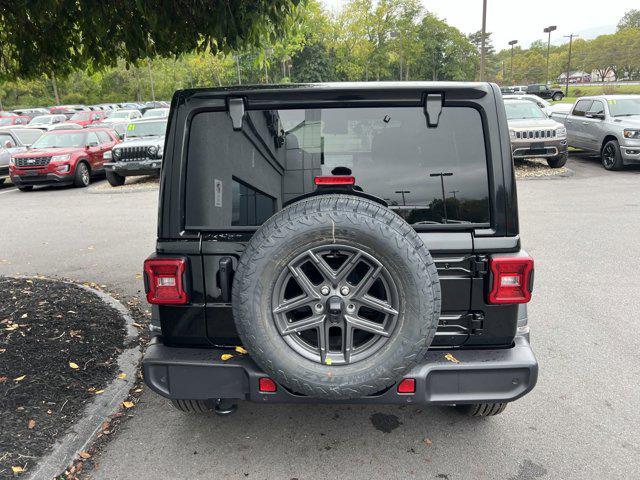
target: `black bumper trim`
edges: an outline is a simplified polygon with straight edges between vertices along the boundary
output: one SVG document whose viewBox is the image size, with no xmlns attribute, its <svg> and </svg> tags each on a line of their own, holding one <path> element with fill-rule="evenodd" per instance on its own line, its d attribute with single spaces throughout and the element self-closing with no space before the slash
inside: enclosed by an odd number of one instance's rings
<svg viewBox="0 0 640 480">
<path fill-rule="evenodd" d="M 259 393 L 258 388 L 259 378 L 266 376 L 248 355 L 235 354 L 230 360 L 222 361 L 220 356 L 225 353 L 234 353 L 227 350 L 171 347 L 164 346 L 156 337 L 149 345 L 143 360 L 144 382 L 162 396 L 173 399 L 238 399 L 256 401 L 264 403 L 313 403 L 454 404 L 513 401 L 532 390 L 537 381 L 538 365 L 528 340 L 520 336 L 515 338 L 514 347 L 506 349 L 483 350 L 429 351 L 424 361 L 404 376 L 416 379 L 416 394 L 397 394 L 395 387 L 377 395 L 343 401 L 325 400 L 295 394 L 280 386 L 276 393 Z M 446 358 L 447 353 L 452 353 L 453 357 Z"/>
<path fill-rule="evenodd" d="M 27 176 L 15 175 L 11 177 L 12 183 L 17 186 L 36 186 L 59 185 L 64 185 L 73 184 L 74 176 L 70 174 L 60 175 L 53 173 L 48 173 L 43 175 Z"/>
</svg>

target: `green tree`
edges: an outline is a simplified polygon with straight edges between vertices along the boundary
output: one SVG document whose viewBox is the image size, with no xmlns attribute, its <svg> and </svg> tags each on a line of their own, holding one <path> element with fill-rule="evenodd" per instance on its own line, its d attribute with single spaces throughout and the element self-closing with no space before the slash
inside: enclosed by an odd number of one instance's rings
<svg viewBox="0 0 640 480">
<path fill-rule="evenodd" d="M 628 10 L 619 22 L 617 26 L 618 30 L 629 28 L 640 28 L 640 10 L 636 9 Z"/>
<path fill-rule="evenodd" d="M 285 31 L 301 0 L 281 0 L 173 2 L 169 6 L 149 0 L 124 1 L 64 0 L 10 1 L 0 3 L 0 46 L 3 60 L 0 64 L 0 75 L 6 77 L 35 77 L 43 72 L 54 72 L 63 75 L 77 68 L 115 66 L 119 57 L 130 64 L 141 59 L 158 56 L 174 56 L 193 51 L 224 52 L 261 44 L 266 37 L 272 41 Z"/>
</svg>

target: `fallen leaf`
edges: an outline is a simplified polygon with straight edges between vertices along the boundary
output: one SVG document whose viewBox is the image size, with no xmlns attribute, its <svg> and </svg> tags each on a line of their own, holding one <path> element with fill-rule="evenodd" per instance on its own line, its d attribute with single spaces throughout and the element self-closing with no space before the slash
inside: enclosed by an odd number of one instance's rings
<svg viewBox="0 0 640 480">
<path fill-rule="evenodd" d="M 96 248 L 92 245 L 91 245 L 86 248 L 89 250 L 93 250 Z"/>
<path fill-rule="evenodd" d="M 0 383 L 3 383 L 7 381 L 5 380 L 9 379 L 5 376 L 0 376 Z"/>
<path fill-rule="evenodd" d="M 31 280 L 26 280 L 26 283 L 33 284 L 33 281 Z"/>
<path fill-rule="evenodd" d="M 0 353 L 5 353 L 6 351 L 6 349 L 4 348 L 0 348 Z"/>
<path fill-rule="evenodd" d="M 143 389 L 142 388 L 138 388 L 134 390 L 134 393 L 139 393 L 143 391 Z"/>
<path fill-rule="evenodd" d="M 451 353 L 448 353 L 444 355 L 444 357 L 445 359 L 453 363 L 460 363 L 460 361 L 454 357 Z"/>
<path fill-rule="evenodd" d="M 81 451 L 79 454 L 80 457 L 84 459 L 86 459 L 91 458 L 91 454 L 85 451 Z"/>
<path fill-rule="evenodd" d="M 95 394 L 100 394 L 104 392 L 104 390 L 99 390 L 95 391 Z"/>
<path fill-rule="evenodd" d="M 124 379 L 126 378 L 126 374 L 124 373 L 120 373 L 118 376 L 119 379 Z"/>
<path fill-rule="evenodd" d="M 25 313 L 19 318 L 23 319 L 28 317 L 28 315 L 29 314 Z"/>
<path fill-rule="evenodd" d="M 220 358 L 221 358 L 222 361 L 226 361 L 234 357 L 233 356 L 232 354 L 222 354 Z"/>
<path fill-rule="evenodd" d="M 21 473 L 25 472 L 24 471 L 24 469 L 22 467 L 18 466 L 12 466 L 11 468 L 14 474 Z"/>
<path fill-rule="evenodd" d="M 134 407 L 134 403 L 130 401 L 126 401 L 121 404 L 126 408 L 129 409 Z"/>
<path fill-rule="evenodd" d="M 241 354 L 246 354 L 248 353 L 247 350 L 242 347 L 238 346 L 236 346 L 235 349 L 235 351 Z"/>
<path fill-rule="evenodd" d="M 66 313 L 75 314 L 78 312 L 71 310 L 70 310 Z"/>
<path fill-rule="evenodd" d="M 23 380 L 26 376 L 27 375 L 24 375 L 20 376 L 14 379 L 15 382 L 19 382 Z"/>
<path fill-rule="evenodd" d="M 143 328 L 143 325 L 141 325 L 137 323 L 132 323 L 132 327 L 133 326 L 137 328 Z"/>
<path fill-rule="evenodd" d="M 142 278 L 142 274 L 138 273 L 136 273 L 135 276 L 136 279 L 138 279 Z"/>
<path fill-rule="evenodd" d="M 78 369 L 79 367 L 76 363 L 72 362 L 69 362 L 69 367 L 73 369 Z"/>
<path fill-rule="evenodd" d="M 428 446 L 432 444 L 432 441 L 430 439 L 425 437 L 423 441 L 424 444 Z"/>
<path fill-rule="evenodd" d="M 105 422 L 107 421 L 103 422 L 102 421 L 101 427 L 100 425 L 101 430 L 108 430 L 109 426 L 109 422 Z"/>
<path fill-rule="evenodd" d="M 331 365 L 332 363 L 332 359 L 329 357 L 327 357 L 325 361 L 326 365 Z"/>
<path fill-rule="evenodd" d="M 19 325 L 17 324 L 12 324 L 5 328 L 6 331 L 11 331 L 15 330 L 19 328 Z"/>
</svg>

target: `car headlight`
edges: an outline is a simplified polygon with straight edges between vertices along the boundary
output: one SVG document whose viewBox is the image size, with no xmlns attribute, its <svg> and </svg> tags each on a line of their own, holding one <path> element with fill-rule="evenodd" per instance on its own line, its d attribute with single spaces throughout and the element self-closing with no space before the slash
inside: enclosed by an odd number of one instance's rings
<svg viewBox="0 0 640 480">
<path fill-rule="evenodd" d="M 112 152 L 110 151 L 106 151 L 103 155 L 103 159 L 108 160 L 112 159 Z"/>
<path fill-rule="evenodd" d="M 114 149 L 111 151 L 113 159 L 117 159 L 120 158 L 121 154 L 121 153 L 120 149 Z"/>
<path fill-rule="evenodd" d="M 623 133 L 623 134 L 625 138 L 636 139 L 640 139 L 640 130 L 636 129 L 625 129 Z"/>
<path fill-rule="evenodd" d="M 11 165 L 15 165 L 15 159 L 11 156 L 9 160 L 9 164 Z"/>
<path fill-rule="evenodd" d="M 516 137 L 516 132 L 514 130 L 510 129 L 509 130 L 509 134 L 511 139 L 515 139 Z"/>
<path fill-rule="evenodd" d="M 556 136 L 559 137 L 566 137 L 567 133 L 567 131 L 565 127 L 558 127 L 556 130 Z"/>
<path fill-rule="evenodd" d="M 70 157 L 70 154 L 66 154 L 64 155 L 56 155 L 51 157 L 51 162 L 54 163 L 59 163 L 69 161 Z"/>
<path fill-rule="evenodd" d="M 158 147 L 153 145 L 151 146 L 149 146 L 147 150 L 149 156 L 153 158 L 154 157 L 155 157 L 158 151 Z"/>
</svg>

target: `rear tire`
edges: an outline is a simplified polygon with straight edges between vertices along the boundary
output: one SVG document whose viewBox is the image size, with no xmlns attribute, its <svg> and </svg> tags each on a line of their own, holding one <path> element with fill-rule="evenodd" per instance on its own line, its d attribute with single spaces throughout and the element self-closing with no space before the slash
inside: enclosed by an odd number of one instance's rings
<svg viewBox="0 0 640 480">
<path fill-rule="evenodd" d="M 25 192 L 33 190 L 33 186 L 28 185 L 26 186 L 19 186 L 17 187 L 19 191 Z"/>
<path fill-rule="evenodd" d="M 182 412 L 191 414 L 195 413 L 199 414 L 204 413 L 210 413 L 213 409 L 213 404 L 204 400 L 171 400 L 173 407 Z"/>
<path fill-rule="evenodd" d="M 617 140 L 609 140 L 602 149 L 601 154 L 601 159 L 603 167 L 608 170 L 615 171 L 623 169 L 623 161 L 620 150 L 619 144 Z"/>
<path fill-rule="evenodd" d="M 125 177 L 114 172 L 108 171 L 106 171 L 106 178 L 108 182 L 112 187 L 116 187 L 124 185 L 125 181 Z"/>
<path fill-rule="evenodd" d="M 77 164 L 75 171 L 73 183 L 75 187 L 83 188 L 88 186 L 90 183 L 90 171 L 88 166 L 86 162 L 82 161 Z"/>
<path fill-rule="evenodd" d="M 552 96 L 552 100 L 555 101 L 560 101 L 565 96 L 561 93 L 557 92 Z"/>
<path fill-rule="evenodd" d="M 461 405 L 456 405 L 456 409 L 461 413 L 470 417 L 484 417 L 493 416 L 497 415 L 501 413 L 506 409 L 507 403 L 485 403 Z"/>
<path fill-rule="evenodd" d="M 559 168 L 564 167 L 567 161 L 567 155 L 561 155 L 559 156 L 547 159 L 547 162 L 550 168 Z"/>
</svg>

